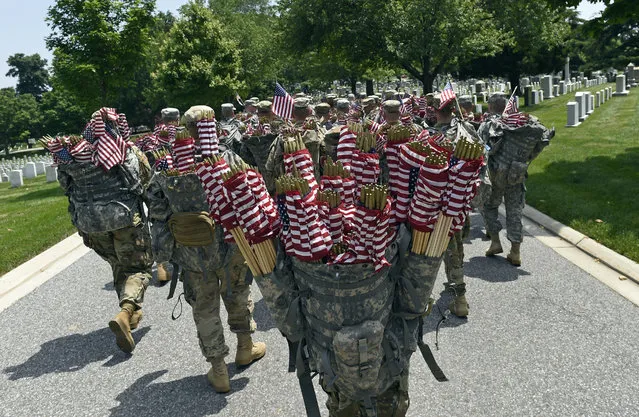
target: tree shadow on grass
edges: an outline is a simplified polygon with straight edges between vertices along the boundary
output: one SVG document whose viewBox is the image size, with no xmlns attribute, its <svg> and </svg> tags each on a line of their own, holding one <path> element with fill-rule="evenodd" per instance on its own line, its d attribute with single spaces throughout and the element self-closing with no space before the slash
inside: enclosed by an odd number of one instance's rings
<svg viewBox="0 0 639 417">
<path fill-rule="evenodd" d="M 61 188 L 57 187 L 54 188 L 46 189 L 29 192 L 29 193 L 12 198 L 9 202 L 13 203 L 20 202 L 24 202 L 49 198 L 54 197 L 64 197 L 64 192 Z"/>
<path fill-rule="evenodd" d="M 205 375 L 192 376 L 174 381 L 154 383 L 155 380 L 166 374 L 167 370 L 158 371 L 142 376 L 132 385 L 115 398 L 121 404 L 111 409 L 110 417 L 167 417 L 180 416 L 201 417 L 220 413 L 228 403 L 226 397 L 244 389 L 248 384 L 250 378 L 244 377 L 234 379 L 233 367 L 229 367 L 229 374 L 231 381 L 231 392 L 227 394 L 216 394 L 208 383 Z"/>
<path fill-rule="evenodd" d="M 639 219 L 636 214 L 639 209 L 639 201 L 636 197 L 639 193 L 639 147 L 626 148 L 624 153 L 613 156 L 594 156 L 580 162 L 562 161 L 553 162 L 546 166 L 543 172 L 531 174 L 528 181 L 528 202 L 539 210 L 567 225 L 592 222 L 592 230 L 601 230 L 602 235 L 612 237 L 631 232 L 639 236 Z M 598 223 L 597 218 L 604 221 Z"/>
<path fill-rule="evenodd" d="M 113 366 L 129 359 L 131 355 L 120 351 L 116 345 L 113 334 L 107 327 L 85 334 L 72 334 L 48 341 L 42 344 L 39 351 L 22 364 L 8 367 L 3 370 L 4 374 L 9 374 L 9 380 L 17 380 L 23 378 L 36 378 L 46 374 L 55 373 L 73 372 L 81 370 L 89 364 L 102 361 L 111 358 L 104 366 Z M 136 344 L 149 331 L 151 327 L 143 327 L 132 333 Z"/>
</svg>

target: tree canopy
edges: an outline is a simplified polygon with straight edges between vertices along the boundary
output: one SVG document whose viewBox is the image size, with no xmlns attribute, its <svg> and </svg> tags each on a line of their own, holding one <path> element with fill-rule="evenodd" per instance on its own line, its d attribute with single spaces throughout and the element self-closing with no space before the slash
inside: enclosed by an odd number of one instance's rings
<svg viewBox="0 0 639 417">
<path fill-rule="evenodd" d="M 49 74 L 46 67 L 47 63 L 46 59 L 41 58 L 39 54 L 27 55 L 21 53 L 17 53 L 8 58 L 7 63 L 10 68 L 5 76 L 17 77 L 18 79 L 16 90 L 18 94 L 30 94 L 39 99 L 43 92 L 47 91 L 49 83 Z"/>
</svg>

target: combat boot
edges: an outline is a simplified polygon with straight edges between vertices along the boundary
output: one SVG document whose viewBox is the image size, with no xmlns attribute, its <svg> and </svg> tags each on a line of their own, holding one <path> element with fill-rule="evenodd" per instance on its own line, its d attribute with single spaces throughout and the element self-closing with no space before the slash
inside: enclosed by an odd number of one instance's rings
<svg viewBox="0 0 639 417">
<path fill-rule="evenodd" d="M 209 382 L 218 393 L 226 393 L 230 391 L 230 383 L 228 371 L 227 366 L 223 357 L 211 360 L 211 368 L 207 374 L 207 378 Z"/>
<path fill-rule="evenodd" d="M 486 256 L 493 256 L 495 255 L 503 252 L 503 249 L 501 245 L 498 233 L 492 234 L 493 233 L 490 234 L 491 238 L 491 244 L 489 248 L 486 252 Z"/>
<path fill-rule="evenodd" d="M 258 342 L 254 343 L 250 333 L 238 333 L 237 336 L 238 340 L 237 349 L 235 360 L 236 365 L 241 366 L 248 366 L 253 362 L 262 358 L 266 352 L 266 345 L 262 342 Z"/>
<path fill-rule="evenodd" d="M 170 275 L 165 267 L 165 263 L 158 263 L 157 266 L 157 277 L 159 282 L 161 283 L 166 282 L 171 280 L 171 275 Z"/>
<path fill-rule="evenodd" d="M 131 330 L 135 330 L 138 326 L 143 317 L 143 313 L 141 309 L 134 311 L 131 316 L 130 323 L 130 328 Z"/>
<path fill-rule="evenodd" d="M 521 262 L 520 247 L 521 243 L 519 242 L 512 242 L 511 249 L 510 253 L 507 256 L 507 260 L 513 265 L 517 266 L 521 266 Z"/>
<path fill-rule="evenodd" d="M 124 302 L 119 313 L 109 322 L 109 327 L 115 335 L 117 345 L 123 352 L 130 353 L 135 349 L 135 343 L 131 334 L 130 320 L 136 306 L 128 302 Z"/>
<path fill-rule="evenodd" d="M 458 317 L 464 318 L 468 316 L 469 310 L 469 305 L 466 299 L 465 295 L 458 295 L 460 296 L 455 296 L 454 300 L 449 304 L 449 309 L 451 313 Z"/>
</svg>

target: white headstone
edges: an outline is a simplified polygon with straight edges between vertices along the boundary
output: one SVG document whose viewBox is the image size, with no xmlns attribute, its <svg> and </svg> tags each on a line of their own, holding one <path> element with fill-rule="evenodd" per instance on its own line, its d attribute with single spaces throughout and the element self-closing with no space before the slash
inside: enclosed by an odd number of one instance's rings
<svg viewBox="0 0 639 417">
<path fill-rule="evenodd" d="M 46 167 L 46 180 L 48 183 L 57 181 L 57 167 L 56 167 L 49 165 L 47 166 Z"/>
<path fill-rule="evenodd" d="M 566 127 L 575 127 L 579 125 L 580 125 L 579 116 L 578 102 L 568 102 L 567 105 L 567 123 Z"/>
<path fill-rule="evenodd" d="M 472 97 L 472 103 L 473 105 L 477 105 L 477 95 L 473 94 Z"/>
<path fill-rule="evenodd" d="M 595 107 L 597 108 L 601 106 L 601 94 L 600 92 L 596 92 L 595 95 Z"/>
<path fill-rule="evenodd" d="M 564 95 L 567 93 L 566 86 L 566 85 L 565 81 L 560 81 L 559 86 L 559 93 L 560 95 Z"/>
<path fill-rule="evenodd" d="M 9 175 L 7 173 L 3 173 L 1 176 L 1 182 L 9 182 Z"/>
<path fill-rule="evenodd" d="M 553 84 L 553 96 L 557 97 L 558 95 L 559 97 L 559 86 L 555 84 L 554 86 Z"/>
<path fill-rule="evenodd" d="M 593 95 L 589 95 L 589 104 L 590 114 L 594 112 L 595 104 L 595 99 Z"/>
<path fill-rule="evenodd" d="M 569 62 L 570 64 L 570 58 L 568 57 L 566 57 L 566 61 L 564 71 L 564 77 L 567 82 L 571 81 L 570 80 L 570 67 Z"/>
<path fill-rule="evenodd" d="M 36 168 L 36 164 L 33 162 L 27 162 L 24 167 L 23 170 L 24 174 L 24 178 L 27 179 L 35 178 L 37 175 Z"/>
<path fill-rule="evenodd" d="M 628 95 L 628 91 L 626 90 L 626 86 L 625 75 L 621 74 L 623 75 L 617 75 L 616 80 L 616 90 L 613 96 L 623 96 Z"/>
<path fill-rule="evenodd" d="M 575 101 L 577 104 L 578 112 L 578 116 L 579 122 L 583 120 L 587 117 L 586 113 L 585 102 L 585 97 L 583 92 L 577 92 L 575 95 Z"/>
<path fill-rule="evenodd" d="M 37 162 L 35 163 L 36 167 L 36 174 L 39 175 L 43 175 L 45 172 L 45 163 L 43 162 Z"/>
<path fill-rule="evenodd" d="M 600 92 L 598 92 L 600 95 L 600 103 L 603 105 L 606 101 L 605 94 L 606 96 L 605 90 L 600 90 Z"/>
<path fill-rule="evenodd" d="M 520 80 L 520 87 L 522 90 L 525 89 L 526 86 L 530 85 L 530 79 L 526 77 L 525 77 Z"/>
<path fill-rule="evenodd" d="M 22 171 L 18 170 L 11 170 L 9 178 L 10 178 L 11 188 L 14 188 L 23 186 L 23 176 Z"/>
<path fill-rule="evenodd" d="M 543 102 L 544 100 L 544 91 L 542 90 L 538 90 L 539 94 L 539 102 Z"/>
<path fill-rule="evenodd" d="M 586 114 L 588 115 L 592 114 L 593 110 L 595 110 L 590 107 L 591 99 L 591 93 L 589 92 L 584 92 L 584 97 L 586 109 Z"/>
<path fill-rule="evenodd" d="M 553 98 L 553 85 L 552 76 L 547 75 L 541 78 L 541 85 L 543 92 L 543 94 L 544 98 L 549 99 Z"/>
</svg>

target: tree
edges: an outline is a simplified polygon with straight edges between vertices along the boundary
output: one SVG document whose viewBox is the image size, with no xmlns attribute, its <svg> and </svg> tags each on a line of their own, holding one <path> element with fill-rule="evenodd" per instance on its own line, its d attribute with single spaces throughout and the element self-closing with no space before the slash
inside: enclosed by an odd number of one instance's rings
<svg viewBox="0 0 639 417">
<path fill-rule="evenodd" d="M 243 89 L 246 85 L 240 80 L 241 62 L 236 42 L 224 36 L 224 31 L 221 24 L 210 9 L 206 7 L 203 0 L 195 0 L 181 7 L 179 18 L 170 30 L 166 40 L 160 48 L 160 60 L 159 65 L 152 75 L 156 88 L 165 93 L 167 102 L 173 106 L 185 109 L 194 104 L 205 104 L 212 105 L 231 99 L 236 91 Z"/>
<path fill-rule="evenodd" d="M 30 94 L 39 99 L 44 91 L 46 91 L 49 84 L 49 74 L 46 67 L 47 63 L 46 59 L 41 58 L 39 54 L 27 55 L 21 53 L 12 55 L 8 58 L 7 63 L 10 68 L 5 76 L 17 77 L 18 79 L 16 90 L 18 94 Z"/>
<path fill-rule="evenodd" d="M 49 8 L 47 20 L 52 32 L 46 39 L 47 47 L 54 52 L 53 66 L 55 75 L 64 88 L 72 94 L 81 106 L 88 110 L 105 106 L 119 107 L 124 97 L 133 92 L 137 92 L 136 102 L 142 101 L 142 90 L 139 85 L 140 80 L 136 76 L 145 65 L 150 41 L 149 31 L 154 22 L 153 13 L 156 0 L 57 0 L 55 5 Z"/>
<path fill-rule="evenodd" d="M 90 116 L 90 112 L 84 111 L 81 107 L 77 105 L 72 95 L 65 91 L 62 86 L 58 86 L 54 84 L 54 88 L 50 91 L 43 93 L 39 108 L 39 111 L 42 117 L 42 127 L 41 129 L 43 134 L 55 135 L 59 133 L 64 133 L 68 134 L 81 132 Z"/>
<path fill-rule="evenodd" d="M 4 145 L 6 154 L 9 155 L 9 146 L 11 142 L 28 139 L 30 137 L 35 137 L 40 135 L 41 116 L 38 110 L 38 104 L 34 96 L 30 94 L 21 94 L 17 95 L 15 89 L 11 88 L 0 89 L 0 140 Z"/>
</svg>

